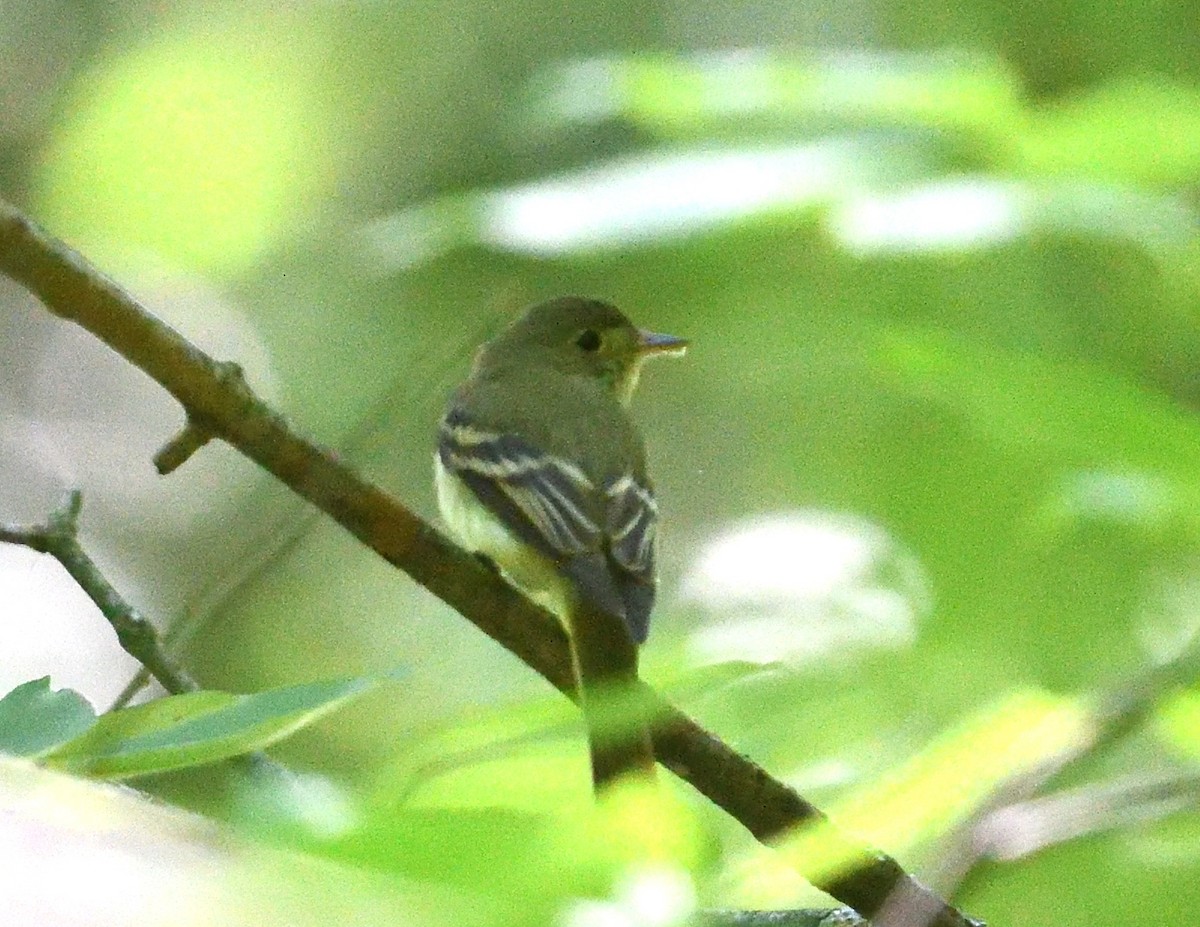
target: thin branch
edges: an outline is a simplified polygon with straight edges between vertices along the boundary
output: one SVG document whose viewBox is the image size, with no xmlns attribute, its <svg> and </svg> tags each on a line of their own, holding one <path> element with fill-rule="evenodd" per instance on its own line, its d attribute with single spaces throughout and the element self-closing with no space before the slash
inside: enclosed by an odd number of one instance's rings
<svg viewBox="0 0 1200 927">
<path fill-rule="evenodd" d="M 1085 786 L 1005 806 L 988 815 L 979 825 L 976 831 L 982 855 L 995 860 L 1014 861 L 1059 843 L 1143 822 L 1153 821 L 1200 804 L 1200 774 L 1189 773 L 1165 777 L 1131 777 L 1107 783 Z"/>
<path fill-rule="evenodd" d="M 82 495 L 73 490 L 58 510 L 51 515 L 46 524 L 31 526 L 0 524 L 0 542 L 22 545 L 55 558 L 97 606 L 112 627 L 122 648 L 137 660 L 168 691 L 176 694 L 196 690 L 199 686 L 165 653 L 153 624 L 119 594 L 84 550 L 77 539 L 78 518 L 82 504 Z"/>
<path fill-rule="evenodd" d="M 1035 768 L 999 784 L 990 798 L 945 841 L 946 846 L 939 855 L 943 862 L 931 881 L 944 893 L 956 892 L 984 860 L 1006 858 L 993 843 L 1007 826 L 1002 822 L 1019 820 L 1010 816 L 1014 810 L 1035 807 L 1064 808 L 1060 805 L 1039 806 L 1040 796 L 1069 770 L 1110 747 L 1143 725 L 1166 694 L 1195 680 L 1200 673 L 1200 646 L 1195 643 L 1178 651 L 1174 658 L 1147 670 L 1132 681 L 1096 693 L 1090 700 L 1093 706 L 1087 734 Z"/>
<path fill-rule="evenodd" d="M 15 209 L 0 202 L 0 271 L 29 288 L 53 313 L 88 330 L 158 382 L 181 403 L 190 423 L 239 450 L 331 517 L 387 561 L 400 568 L 571 697 L 575 696 L 566 637 L 558 622 L 389 495 L 292 430 L 281 415 L 257 398 L 243 381 L 156 318 L 76 252 L 52 238 Z M 697 724 L 644 684 L 641 693 L 656 719 L 653 736 L 657 759 L 742 823 L 760 840 L 769 841 L 798 826 L 820 826 L 849 862 L 836 873 L 809 873 L 812 883 L 869 919 L 880 911 L 890 896 L 921 899 L 929 927 L 963 927 L 971 921 L 915 881 L 895 860 L 836 831 L 819 809 Z"/>
<path fill-rule="evenodd" d="M 108 711 L 115 711 L 128 706 L 149 684 L 151 677 L 148 671 L 142 665 L 109 706 Z"/>
<path fill-rule="evenodd" d="M 757 910 L 707 910 L 698 913 L 692 922 L 699 927 L 870 927 L 865 919 L 848 907 L 829 909 L 798 909 L 765 911 Z"/>
</svg>

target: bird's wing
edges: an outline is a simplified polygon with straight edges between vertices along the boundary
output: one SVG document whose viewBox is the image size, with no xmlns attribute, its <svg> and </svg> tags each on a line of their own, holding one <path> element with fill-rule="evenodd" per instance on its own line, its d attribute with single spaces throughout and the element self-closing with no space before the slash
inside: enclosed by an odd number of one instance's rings
<svg viewBox="0 0 1200 927">
<path fill-rule="evenodd" d="M 485 505 L 524 540 L 559 563 L 600 549 L 604 529 L 589 514 L 595 507 L 596 488 L 591 481 L 576 465 L 540 451 L 516 434 L 492 432 L 474 425 L 460 410 L 452 409 L 444 418 L 439 431 L 438 452 L 443 466 L 459 476 Z"/>
<path fill-rule="evenodd" d="M 442 465 L 461 479 L 478 499 L 520 538 L 556 562 L 591 604 L 624 620 L 634 643 L 645 642 L 655 594 L 655 535 L 658 508 L 650 489 L 629 475 L 607 482 L 601 492 L 582 470 L 570 462 L 542 452 L 517 434 L 492 432 L 473 424 L 460 409 L 452 409 L 444 418 L 439 431 L 438 452 Z"/>
<path fill-rule="evenodd" d="M 658 513 L 657 503 L 650 488 L 630 474 L 610 481 L 605 485 L 606 511 L 605 534 L 607 538 L 610 559 L 619 569 L 616 577 L 625 609 L 625 618 L 633 639 L 640 644 L 647 636 L 649 619 L 654 600 L 656 583 L 655 544 Z"/>
<path fill-rule="evenodd" d="M 606 519 L 605 530 L 613 559 L 626 571 L 636 576 L 652 581 L 654 574 L 654 555 L 658 508 L 652 491 L 629 474 L 608 482 L 604 490 L 606 501 Z"/>
</svg>

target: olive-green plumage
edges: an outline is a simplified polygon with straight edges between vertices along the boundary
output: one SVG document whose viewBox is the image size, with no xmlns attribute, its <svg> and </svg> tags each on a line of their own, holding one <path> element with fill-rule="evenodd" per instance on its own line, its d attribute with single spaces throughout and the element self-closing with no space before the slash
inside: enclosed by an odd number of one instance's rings
<svg viewBox="0 0 1200 927">
<path fill-rule="evenodd" d="M 647 474 L 642 439 L 627 410 L 644 360 L 656 354 L 679 354 L 687 344 L 680 339 L 638 330 L 609 303 L 565 296 L 533 307 L 479 351 L 470 376 L 453 394 L 441 426 L 436 464 L 438 497 L 443 516 L 462 543 L 494 560 L 517 585 L 562 617 L 570 633 L 592 752 L 594 778 L 598 787 L 632 769 L 653 769 L 653 754 L 644 729 L 610 736 L 599 729 L 613 726 L 600 720 L 601 690 L 636 681 L 637 647 L 645 639 L 654 598 L 657 506 Z"/>
</svg>

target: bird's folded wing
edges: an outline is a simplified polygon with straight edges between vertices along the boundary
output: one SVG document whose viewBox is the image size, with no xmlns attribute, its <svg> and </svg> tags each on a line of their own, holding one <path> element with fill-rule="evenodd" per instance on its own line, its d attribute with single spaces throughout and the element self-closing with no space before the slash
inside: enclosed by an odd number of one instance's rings
<svg viewBox="0 0 1200 927">
<path fill-rule="evenodd" d="M 442 420 L 437 451 L 443 466 L 460 478 L 485 506 L 522 539 L 557 562 L 587 600 L 604 611 L 623 619 L 635 644 L 645 641 L 655 594 L 655 541 L 657 506 L 651 490 L 629 474 L 609 481 L 601 490 L 573 463 L 543 452 L 515 434 L 491 432 L 472 423 L 460 410 L 454 409 Z"/>
<path fill-rule="evenodd" d="M 609 561 L 616 567 L 613 577 L 623 604 L 623 616 L 633 641 L 640 644 L 646 640 L 656 588 L 655 543 L 658 510 L 652 491 L 629 474 L 611 481 L 605 485 L 606 509 L 605 533 L 607 537 Z"/>
<path fill-rule="evenodd" d="M 658 508 L 651 490 L 634 479 L 631 474 L 611 481 L 605 486 L 606 506 L 605 532 L 608 538 L 611 556 L 624 570 L 646 582 L 653 582 L 655 540 Z"/>
<path fill-rule="evenodd" d="M 439 432 L 438 453 L 443 465 L 462 479 L 488 508 L 526 541 L 558 561 L 600 549 L 604 529 L 588 514 L 595 509 L 596 487 L 576 465 L 540 451 L 515 434 L 492 432 L 474 425 L 459 410 L 453 410 L 444 418 Z"/>
</svg>

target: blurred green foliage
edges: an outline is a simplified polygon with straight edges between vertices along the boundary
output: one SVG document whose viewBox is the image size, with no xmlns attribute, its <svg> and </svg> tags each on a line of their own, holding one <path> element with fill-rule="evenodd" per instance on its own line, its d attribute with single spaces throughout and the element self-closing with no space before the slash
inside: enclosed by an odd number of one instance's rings
<svg viewBox="0 0 1200 927">
<path fill-rule="evenodd" d="M 55 747 L 40 759 L 51 767 L 97 777 L 128 778 L 210 763 L 267 747 L 371 689 L 371 680 L 354 680 L 308 684 L 241 695 L 205 690 L 159 698 L 145 704 L 104 713 L 88 731 Z"/>
<path fill-rule="evenodd" d="M 1087 735 L 1089 698 L 1184 652 L 1200 624 L 1200 423 L 1200 215 L 1200 11 L 1187 2 L 1116 6 L 1078 1 L 1055 5 L 824 4 L 782 15 L 764 5 L 349 5 L 181 10 L 148 27 L 127 3 L 111 34 L 88 30 L 89 51 L 51 93 L 43 129 L 4 137 L 2 188 L 132 285 L 153 266 L 219 283 L 267 346 L 289 416 L 428 514 L 432 423 L 477 343 L 530 300 L 573 290 L 615 299 L 639 323 L 692 337 L 688 361 L 648 372 L 638 404 L 664 509 L 662 601 L 644 660 L 647 675 L 720 735 L 931 878 L 941 871 L 953 832 L 1006 780 Z M 588 918 L 579 897 L 603 898 L 611 922 L 649 923 L 637 880 L 672 872 L 650 895 L 720 907 L 810 903 L 806 888 L 712 807 L 682 789 L 593 817 L 577 719 L 507 656 L 328 524 L 297 519 L 206 615 L 187 648 L 190 665 L 212 687 L 238 691 L 405 667 L 405 686 L 380 689 L 280 747 L 280 757 L 342 781 L 355 813 L 332 828 L 328 793 L 252 782 L 221 790 L 199 772 L 141 783 L 287 845 L 478 898 L 488 924 Z M 706 547 L 753 516 L 852 513 L 914 557 L 932 604 L 882 578 L 907 606 L 909 637 L 867 633 L 799 658 L 792 646 L 871 607 L 820 596 L 794 599 L 773 659 L 714 661 L 700 645 L 715 627 L 760 634 L 753 590 L 729 607 L 687 593 Z M 1183 923 L 1200 900 L 1200 819 L 1186 814 L 1129 824 L 975 872 L 956 901 L 995 924 Z M 1190 689 L 1142 728 L 1068 775 L 1067 784 L 1194 769 L 1200 724 Z M 638 822 L 635 853 L 615 852 L 598 834 L 624 834 L 621 814 Z M 796 546 L 794 573 L 821 552 Z"/>
<path fill-rule="evenodd" d="M 84 699 L 73 690 L 51 690 L 49 676 L 23 684 L 0 698 L 0 743 L 7 755 L 36 758 L 46 766 L 93 777 L 127 778 L 204 765 L 264 749 L 368 691 L 376 683 L 367 679 L 312 683 L 241 695 L 202 690 L 158 698 L 141 705 L 108 711 L 98 717 Z"/>
</svg>

